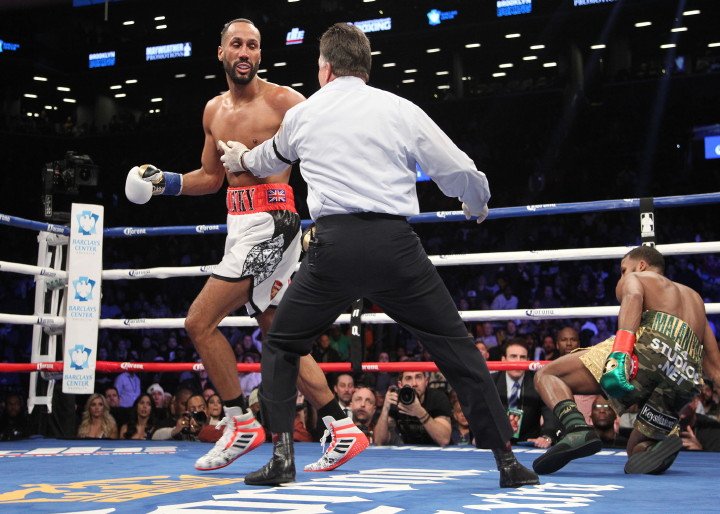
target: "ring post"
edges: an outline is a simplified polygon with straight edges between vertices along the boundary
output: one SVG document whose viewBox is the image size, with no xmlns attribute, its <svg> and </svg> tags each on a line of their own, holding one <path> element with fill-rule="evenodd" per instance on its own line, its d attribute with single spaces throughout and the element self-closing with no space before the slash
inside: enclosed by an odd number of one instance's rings
<svg viewBox="0 0 720 514">
<path fill-rule="evenodd" d="M 90 394 L 94 392 L 96 354 L 100 312 L 104 210 L 103 206 L 86 204 L 73 204 L 71 212 L 71 232 L 68 247 L 68 290 L 64 344 L 63 393 L 78 394 Z"/>
</svg>

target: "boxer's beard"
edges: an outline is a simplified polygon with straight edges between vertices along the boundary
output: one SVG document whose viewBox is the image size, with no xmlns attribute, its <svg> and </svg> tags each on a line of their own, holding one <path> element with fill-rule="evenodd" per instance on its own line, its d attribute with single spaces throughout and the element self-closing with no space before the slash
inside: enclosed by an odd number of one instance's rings
<svg viewBox="0 0 720 514">
<path fill-rule="evenodd" d="M 223 63 L 224 70 L 232 82 L 238 85 L 245 85 L 251 82 L 256 75 L 258 70 L 258 64 L 252 62 L 248 60 L 240 61 L 250 64 L 251 68 L 249 74 L 246 76 L 239 76 L 236 71 L 234 64 L 224 60 Z"/>
</svg>

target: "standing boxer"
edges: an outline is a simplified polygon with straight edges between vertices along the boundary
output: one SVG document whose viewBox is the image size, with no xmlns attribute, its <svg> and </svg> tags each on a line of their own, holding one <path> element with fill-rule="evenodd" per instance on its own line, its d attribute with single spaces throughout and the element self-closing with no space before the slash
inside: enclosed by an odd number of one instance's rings
<svg viewBox="0 0 720 514">
<path fill-rule="evenodd" d="M 534 461 L 533 468 L 540 474 L 553 473 L 575 459 L 591 455 L 602 449 L 602 443 L 592 426 L 588 425 L 573 400 L 573 394 L 598 394 L 604 390 L 611 406 L 619 416 L 630 406 L 637 404 L 640 410 L 627 445 L 628 460 L 624 468 L 627 474 L 659 474 L 669 468 L 683 445 L 676 433 L 680 411 L 701 388 L 703 371 L 715 380 L 720 379 L 720 354 L 715 337 L 707 321 L 703 300 L 698 293 L 663 276 L 665 265 L 663 256 L 653 247 L 642 246 L 629 251 L 621 261 L 621 277 L 615 290 L 620 305 L 617 335 L 586 350 L 565 355 L 538 371 L 535 377 L 535 384 L 543 399 L 560 420 L 564 430 L 563 437 L 547 452 Z"/>
<path fill-rule="evenodd" d="M 293 383 L 298 371 L 298 360 L 309 353 L 313 341 L 355 298 L 366 297 L 420 339 L 457 393 L 479 447 L 493 449 L 500 473 L 500 487 L 515 487 L 539 483 L 537 475 L 517 462 L 509 445 L 512 430 L 482 355 L 476 349 L 453 300 L 406 218 L 419 212 L 415 178 L 417 163 L 448 196 L 460 197 L 466 216 L 484 220 L 490 195 L 485 176 L 420 108 L 396 95 L 367 86 L 371 64 L 370 40 L 355 26 L 337 22 L 321 37 L 318 76 L 321 89 L 308 100 L 288 111 L 276 136 L 250 151 L 240 142 L 222 143 L 224 165 L 234 172 L 250 171 L 260 177 L 271 176 L 290 162 L 300 160 L 300 169 L 309 187 L 308 203 L 311 216 L 316 222 L 316 236 L 310 240 L 308 253 L 277 312 L 264 346 L 260 404 L 271 431 L 279 433 L 272 460 L 263 468 L 246 476 L 245 482 L 252 485 L 269 485 L 292 481 L 295 476 L 292 440 L 295 392 Z"/>
<path fill-rule="evenodd" d="M 255 316 L 264 334 L 268 331 L 278 303 L 284 295 L 300 253 L 300 220 L 295 208 L 293 190 L 288 184 L 291 169 L 287 165 L 263 179 L 226 172 L 220 159 L 219 140 L 235 139 L 252 147 L 269 138 L 277 131 L 286 111 L 304 100 L 303 96 L 292 89 L 267 82 L 257 76 L 261 55 L 259 31 L 249 19 L 234 19 L 222 28 L 218 57 L 224 68 L 229 90 L 208 101 L 203 116 L 205 140 L 199 169 L 183 174 L 164 172 L 151 165 L 131 168 L 126 181 L 126 195 L 133 203 L 146 203 L 152 195 L 200 195 L 216 193 L 227 179 L 228 234 L 223 258 L 189 309 L 185 326 L 215 387 L 225 403 L 226 418 L 217 425 L 225 427 L 223 435 L 212 450 L 194 464 L 198 470 L 220 469 L 265 441 L 264 429 L 246 408 L 239 381 L 234 352 L 217 325 L 229 314 L 245 304 L 250 315 Z M 329 389 L 324 375 L 311 356 L 302 359 L 297 386 L 322 416 L 345 417 Z M 368 443 L 361 431 L 357 430 L 350 435 L 354 451 L 350 457 L 332 463 L 336 467 L 364 449 Z"/>
</svg>

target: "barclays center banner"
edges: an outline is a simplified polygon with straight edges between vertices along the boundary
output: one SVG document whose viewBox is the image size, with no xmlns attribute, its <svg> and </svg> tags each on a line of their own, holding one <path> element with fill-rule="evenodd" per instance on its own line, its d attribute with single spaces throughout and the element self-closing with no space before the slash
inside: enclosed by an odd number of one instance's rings
<svg viewBox="0 0 720 514">
<path fill-rule="evenodd" d="M 68 286 L 66 300 L 67 306 L 65 320 L 64 348 L 63 393 L 78 394 L 90 394 L 94 392 L 95 369 L 100 312 L 104 210 L 102 206 L 85 204 L 73 204 L 71 214 L 71 231 L 68 247 Z"/>
</svg>

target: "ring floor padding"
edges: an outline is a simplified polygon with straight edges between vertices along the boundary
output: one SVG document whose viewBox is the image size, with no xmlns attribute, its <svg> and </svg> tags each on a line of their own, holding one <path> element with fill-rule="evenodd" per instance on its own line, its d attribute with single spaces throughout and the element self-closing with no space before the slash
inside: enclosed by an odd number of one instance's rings
<svg viewBox="0 0 720 514">
<path fill-rule="evenodd" d="M 0 512 L 5 513 L 249 513 L 427 513 L 440 514 L 481 512 L 526 513 L 698 512 L 719 512 L 719 496 L 714 493 L 714 477 L 720 466 L 720 453 L 682 452 L 668 472 L 661 476 L 624 475 L 625 451 L 610 450 L 573 462 L 555 474 L 541 477 L 542 485 L 517 489 L 500 489 L 493 456 L 489 451 L 463 447 L 372 447 L 345 465 L 331 472 L 304 472 L 301 467 L 321 457 L 319 443 L 296 443 L 297 481 L 280 488 L 245 486 L 243 475 L 262 466 L 270 457 L 272 446 L 268 443 L 223 469 L 202 473 L 192 467 L 195 460 L 211 448 L 207 443 L 135 441 L 35 439 L 0 443 Z M 528 467 L 543 450 L 516 446 L 517 458 Z"/>
</svg>

